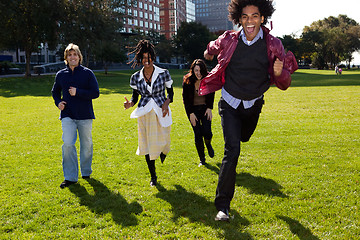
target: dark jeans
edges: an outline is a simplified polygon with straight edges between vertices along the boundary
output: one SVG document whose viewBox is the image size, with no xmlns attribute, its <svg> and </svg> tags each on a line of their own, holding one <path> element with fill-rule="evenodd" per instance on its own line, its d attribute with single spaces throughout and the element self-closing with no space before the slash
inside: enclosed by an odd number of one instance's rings
<svg viewBox="0 0 360 240">
<path fill-rule="evenodd" d="M 263 98 L 257 100 L 254 105 L 248 109 L 244 109 L 242 102 L 236 110 L 229 105 L 221 98 L 218 105 L 219 110 L 219 114 L 221 117 L 221 121 L 225 145 L 224 150 L 224 156 L 219 174 L 218 185 L 216 191 L 215 205 L 218 210 L 225 209 L 230 209 L 230 203 L 234 195 L 236 176 L 236 168 L 240 152 L 240 142 L 248 142 L 256 127 L 264 102 Z"/>
<path fill-rule="evenodd" d="M 191 125 L 193 129 L 195 137 L 195 143 L 203 143 L 203 138 L 205 139 L 209 139 L 209 141 L 212 137 L 211 125 L 211 121 L 209 121 L 205 115 L 206 109 L 207 109 L 206 105 L 200 105 L 198 106 L 194 106 L 194 113 L 198 121 L 197 121 L 195 126 Z"/>
</svg>

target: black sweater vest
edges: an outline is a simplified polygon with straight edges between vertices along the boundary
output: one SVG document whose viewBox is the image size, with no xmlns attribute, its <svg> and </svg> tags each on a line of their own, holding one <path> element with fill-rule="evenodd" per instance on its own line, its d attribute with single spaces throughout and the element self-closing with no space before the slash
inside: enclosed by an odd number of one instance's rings
<svg viewBox="0 0 360 240">
<path fill-rule="evenodd" d="M 244 100 L 251 100 L 260 96 L 268 90 L 270 86 L 270 83 L 268 71 L 268 65 L 267 48 L 265 39 L 260 39 L 250 46 L 246 45 L 240 38 L 237 45 L 237 46 L 225 71 L 225 83 L 224 87 L 226 91 L 236 98 Z"/>
</svg>

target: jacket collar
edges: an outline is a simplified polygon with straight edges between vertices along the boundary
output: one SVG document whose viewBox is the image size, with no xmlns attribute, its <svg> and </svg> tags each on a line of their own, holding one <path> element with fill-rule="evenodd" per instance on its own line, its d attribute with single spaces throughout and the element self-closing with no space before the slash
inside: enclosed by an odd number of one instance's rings
<svg viewBox="0 0 360 240">
<path fill-rule="evenodd" d="M 79 65 L 74 68 L 74 72 L 78 69 L 82 68 L 81 67 L 80 63 Z M 72 71 L 72 70 L 67 63 L 66 67 L 71 73 Z"/>
<path fill-rule="evenodd" d="M 152 79 L 155 79 L 153 80 L 157 79 L 157 78 L 159 74 L 164 72 L 166 70 L 164 69 L 163 69 L 159 67 L 157 67 L 154 63 L 153 67 L 154 65 L 154 73 L 153 71 Z M 139 78 L 142 79 L 144 78 L 143 71 L 144 71 L 144 67 L 140 70 L 140 74 Z"/>
</svg>

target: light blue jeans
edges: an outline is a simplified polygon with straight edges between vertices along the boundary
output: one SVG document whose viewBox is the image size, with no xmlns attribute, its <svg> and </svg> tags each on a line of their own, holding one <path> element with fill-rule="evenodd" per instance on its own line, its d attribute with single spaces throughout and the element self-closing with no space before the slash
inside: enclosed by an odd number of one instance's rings
<svg viewBox="0 0 360 240">
<path fill-rule="evenodd" d="M 80 160 L 81 176 L 90 176 L 92 172 L 91 164 L 92 164 L 93 151 L 92 134 L 91 135 L 92 127 L 92 119 L 82 120 L 75 120 L 67 117 L 62 119 L 62 129 L 63 133 L 62 138 L 63 142 L 62 149 L 62 156 L 63 160 L 62 163 L 64 175 L 65 180 L 74 181 L 78 181 L 78 174 L 79 170 L 78 165 L 77 153 L 75 145 L 77 138 L 77 132 L 79 133 L 80 147 Z"/>
</svg>

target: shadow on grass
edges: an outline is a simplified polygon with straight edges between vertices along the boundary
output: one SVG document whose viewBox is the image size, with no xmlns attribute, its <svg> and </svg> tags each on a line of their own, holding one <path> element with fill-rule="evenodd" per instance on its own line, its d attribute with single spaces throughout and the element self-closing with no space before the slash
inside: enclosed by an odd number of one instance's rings
<svg viewBox="0 0 360 240">
<path fill-rule="evenodd" d="M 241 172 L 243 173 L 237 173 L 236 178 L 236 185 L 238 186 L 242 186 L 248 189 L 249 189 L 250 193 L 262 195 L 267 195 L 279 197 L 283 198 L 287 198 L 289 197 L 285 194 L 281 192 L 282 186 L 274 181 L 274 180 L 262 177 L 256 176 L 254 176 L 249 173 Z M 205 165 L 206 168 L 214 172 L 215 172 L 218 176 L 221 165 L 221 163 L 217 163 L 217 167 L 212 165 L 208 164 Z"/>
<path fill-rule="evenodd" d="M 142 207 L 139 203 L 135 202 L 128 204 L 126 200 L 120 194 L 111 192 L 105 185 L 96 179 L 91 178 L 87 180 L 89 184 L 93 187 L 95 194 L 96 195 L 92 195 L 87 192 L 86 188 L 78 184 L 71 185 L 69 188 L 71 192 L 75 194 L 80 200 L 80 204 L 86 207 L 97 214 L 105 214 L 111 212 L 113 220 L 117 224 L 124 226 L 134 226 L 138 224 L 138 219 L 133 215 L 138 215 L 143 211 Z"/>
<path fill-rule="evenodd" d="M 291 87 L 303 87 L 326 86 L 360 86 L 360 76 L 359 71 L 350 72 L 350 71 L 345 74 L 341 75 L 336 75 L 332 73 L 325 74 L 321 71 L 315 71 L 309 72 L 295 72 L 292 76 L 292 80 Z"/>
<path fill-rule="evenodd" d="M 34 76 L 30 78 L 18 77 L 0 78 L 0 96 L 9 98 L 12 97 L 25 96 L 44 97 L 51 96 L 51 92 L 55 79 L 55 75 L 44 75 L 40 76 Z M 130 77 L 134 71 L 130 70 L 125 70 L 123 71 L 112 72 L 106 75 L 103 73 L 95 73 L 99 84 L 100 94 L 132 94 L 132 90 L 129 85 Z"/>
<path fill-rule="evenodd" d="M 198 222 L 215 229 L 223 229 L 223 238 L 228 239 L 253 239 L 250 234 L 244 232 L 244 228 L 250 224 L 248 220 L 240 216 L 239 213 L 234 210 L 230 210 L 230 222 L 217 222 L 214 220 L 216 213 L 217 213 L 213 203 L 207 200 L 203 197 L 195 193 L 188 191 L 179 185 L 175 185 L 176 190 L 168 190 L 159 184 L 156 186 L 159 191 L 156 195 L 156 197 L 160 198 L 170 203 L 172 207 L 173 216 L 172 221 L 177 222 L 179 218 L 183 217 L 188 219 L 192 222 Z M 201 237 L 195 235 L 194 238 Z"/>
<path fill-rule="evenodd" d="M 299 221 L 295 220 L 285 216 L 278 216 L 276 217 L 286 222 L 289 226 L 290 230 L 293 234 L 297 235 L 300 240 L 319 240 L 319 238 L 313 235 L 311 231 L 307 228 L 303 226 L 302 225 Z"/>
<path fill-rule="evenodd" d="M 3 97 L 31 96 L 51 96 L 51 91 L 54 81 L 55 75 L 44 75 L 40 76 L 34 76 L 30 78 L 18 77 L 0 78 L 0 96 Z M 310 70 L 307 72 L 295 72 L 292 76 L 292 82 L 291 87 L 303 87 L 326 86 L 360 86 L 360 71 L 347 71 L 340 75 L 336 75 L 332 73 L 327 73 L 322 71 Z M 107 74 L 100 72 L 95 73 L 99 84 L 100 94 L 132 94 L 132 90 L 129 85 L 131 75 L 137 70 L 134 69 L 130 70 L 112 71 Z M 171 69 L 170 72 L 171 76 L 174 81 L 173 84 L 174 88 L 181 88 L 183 76 L 189 71 L 182 69 Z"/>
<path fill-rule="evenodd" d="M 0 96 L 5 97 L 30 96 L 51 96 L 51 91 L 54 81 L 55 75 L 45 75 L 41 76 L 34 76 L 30 78 L 18 77 L 0 78 Z M 360 86 L 360 71 L 353 71 L 345 72 L 341 76 L 330 73 L 324 75 L 324 72 L 314 70 L 307 72 L 295 72 L 292 76 L 292 82 L 291 87 L 302 87 L 325 86 Z M 99 84 L 100 94 L 131 94 L 132 91 L 129 85 L 130 77 L 136 70 L 131 70 L 111 71 L 107 75 L 102 72 L 95 72 Z M 176 88 L 181 88 L 183 76 L 187 73 L 187 70 L 171 69 L 170 73 L 174 81 L 173 86 Z"/>
<path fill-rule="evenodd" d="M 0 97 L 4 97 L 11 98 L 9 97 L 27 96 L 42 97 L 51 96 L 51 90 L 54 83 L 55 78 L 55 74 L 53 75 L 32 76 L 31 78 L 18 77 L 14 77 L 0 78 Z M 125 94 L 129 95 L 132 94 L 132 90 L 129 85 L 131 75 L 138 70 L 131 69 L 133 70 L 110 71 L 107 75 L 102 72 L 95 72 L 96 77 L 98 82 L 100 91 L 100 95 L 105 94 Z M 173 86 L 180 88 L 182 83 L 182 76 L 187 73 L 184 70 L 172 69 L 171 72 L 172 79 L 174 80 Z"/>
<path fill-rule="evenodd" d="M 242 173 L 238 173 L 236 179 L 236 185 L 245 187 L 245 188 L 249 189 L 250 193 L 274 196 L 283 198 L 287 198 L 289 197 L 285 194 L 281 192 L 282 186 L 276 182 L 274 180 L 258 176 L 253 176 L 252 174 L 243 172 Z"/>
</svg>

